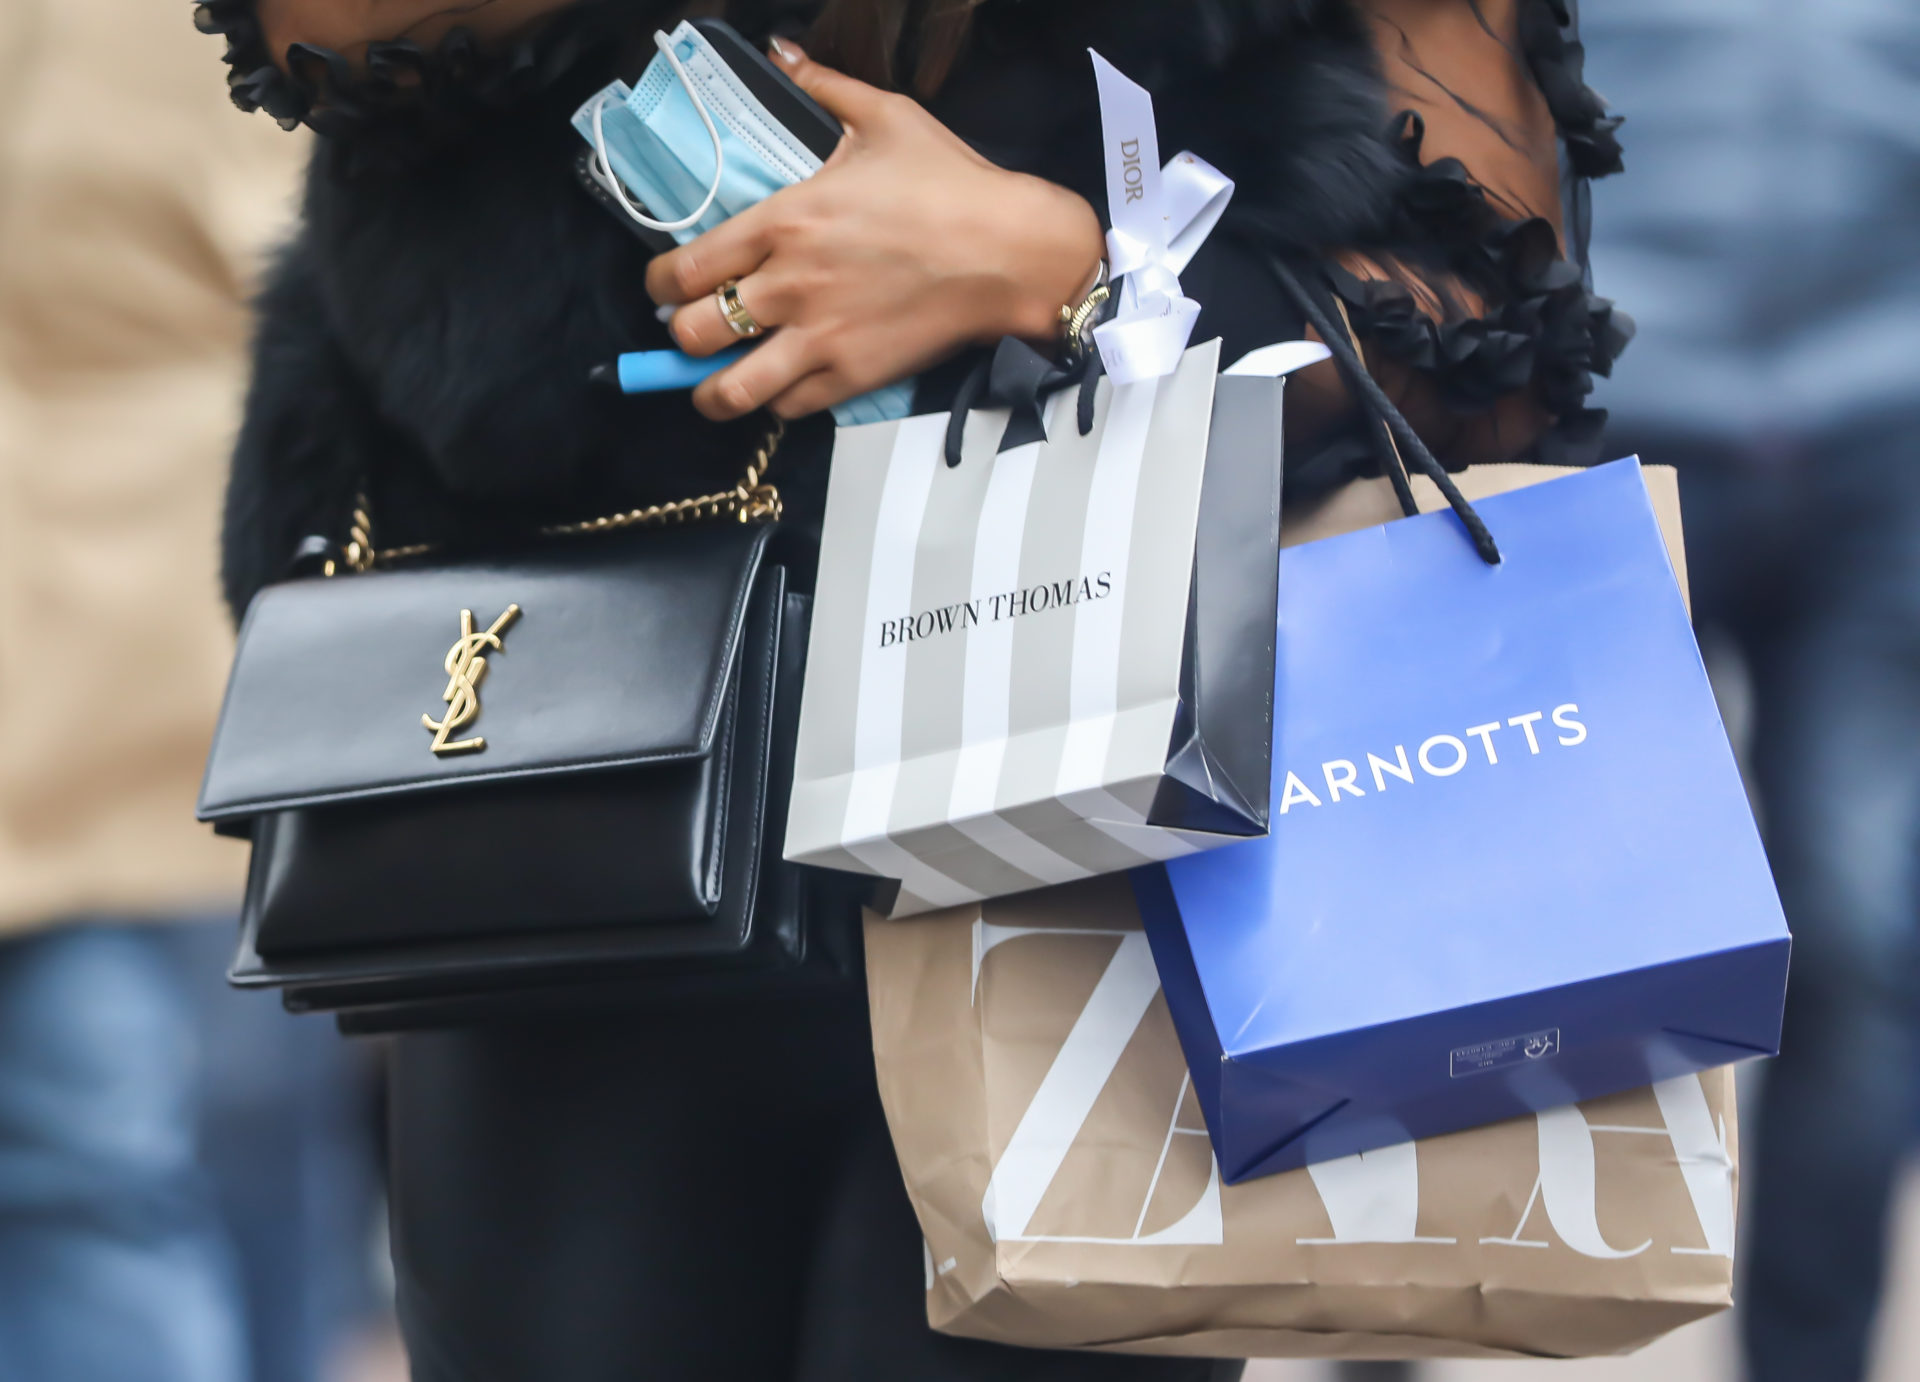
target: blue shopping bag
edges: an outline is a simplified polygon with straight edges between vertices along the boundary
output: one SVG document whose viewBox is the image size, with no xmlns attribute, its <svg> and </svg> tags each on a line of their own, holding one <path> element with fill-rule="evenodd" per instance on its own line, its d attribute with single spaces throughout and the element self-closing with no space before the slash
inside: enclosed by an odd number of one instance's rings
<svg viewBox="0 0 1920 1382">
<path fill-rule="evenodd" d="M 1582 1100 L 1777 1050 L 1790 938 L 1637 460 L 1623 460 L 1478 502 L 1505 560 L 1486 566 L 1445 511 L 1288 548 L 1281 564 L 1270 836 L 1135 872 L 1149 937 L 1225 1180 L 1231 1182 Z"/>
</svg>

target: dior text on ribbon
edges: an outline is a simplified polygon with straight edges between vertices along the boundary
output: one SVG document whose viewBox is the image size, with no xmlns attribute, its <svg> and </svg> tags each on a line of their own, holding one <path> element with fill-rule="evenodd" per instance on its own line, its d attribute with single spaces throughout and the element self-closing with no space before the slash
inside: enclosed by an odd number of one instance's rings
<svg viewBox="0 0 1920 1382">
<path fill-rule="evenodd" d="M 1116 314 L 1092 333 L 1106 372 L 1118 386 L 1165 376 L 1178 365 L 1199 315 L 1200 304 L 1182 293 L 1178 276 L 1218 221 L 1234 192 L 1232 180 L 1190 152 L 1177 153 L 1162 169 L 1151 95 L 1090 49 L 1097 83 L 1105 156 L 1109 220 L 1108 267 L 1119 288 Z"/>
</svg>

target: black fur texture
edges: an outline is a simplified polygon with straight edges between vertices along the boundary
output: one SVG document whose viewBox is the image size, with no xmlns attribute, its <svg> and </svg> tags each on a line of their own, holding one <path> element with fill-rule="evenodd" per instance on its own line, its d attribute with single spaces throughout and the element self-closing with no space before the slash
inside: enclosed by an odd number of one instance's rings
<svg viewBox="0 0 1920 1382">
<path fill-rule="evenodd" d="M 428 147 L 382 149 L 379 123 L 317 142 L 301 225 L 260 299 L 254 375 L 234 460 L 224 529 L 224 592 L 237 613 L 262 584 L 281 578 L 297 545 L 310 534 L 341 538 L 356 490 L 372 491 L 378 543 L 507 541 L 542 519 L 579 517 L 730 483 L 762 423 L 717 427 L 698 420 L 682 394 L 625 399 L 588 384 L 588 369 L 624 351 L 669 344 L 642 286 L 647 250 L 574 184 L 570 165 L 580 144 L 567 119 L 579 102 L 613 77 L 636 75 L 650 51 L 651 7 L 598 0 L 606 31 L 561 72 L 513 101 L 479 110 Z M 996 162 L 1053 177 L 1102 206 L 1097 109 L 1085 48 L 1091 43 L 1155 92 L 1163 155 L 1188 146 L 1237 177 L 1234 215 L 1269 248 L 1295 252 L 1364 241 L 1383 224 L 1405 171 L 1386 138 L 1387 110 L 1361 22 L 1344 0 L 1222 0 L 1176 5 L 1153 0 L 986 0 L 967 53 L 932 108 Z M 822 426 L 788 445 L 781 480 L 803 501 L 820 486 Z"/>
</svg>

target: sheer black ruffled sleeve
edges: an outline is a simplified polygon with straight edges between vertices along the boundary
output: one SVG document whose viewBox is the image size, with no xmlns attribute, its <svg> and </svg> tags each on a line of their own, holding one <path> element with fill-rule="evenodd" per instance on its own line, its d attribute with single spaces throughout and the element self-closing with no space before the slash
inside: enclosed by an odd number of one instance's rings
<svg viewBox="0 0 1920 1382">
<path fill-rule="evenodd" d="M 1392 279 L 1364 279 L 1334 264 L 1327 268 L 1328 283 L 1347 305 L 1356 329 L 1372 349 L 1430 379 L 1446 406 L 1460 413 L 1482 412 L 1517 390 L 1530 388 L 1557 421 L 1541 441 L 1541 460 L 1585 464 L 1593 459 L 1605 413 L 1586 407 L 1595 375 L 1605 376 L 1633 333 L 1632 319 L 1589 289 L 1583 266 L 1563 257 L 1553 226 L 1541 216 L 1516 221 L 1501 214 L 1456 158 L 1420 163 L 1421 123 L 1404 114 L 1399 146 L 1409 168 L 1396 207 L 1397 231 L 1388 242 L 1405 246 L 1408 259 L 1431 264 L 1493 306 L 1482 315 L 1429 314 L 1406 284 Z M 1619 150 L 1607 130 L 1599 135 L 1610 146 L 1613 165 L 1618 166 Z"/>
<path fill-rule="evenodd" d="M 1605 376 L 1633 333 L 1632 319 L 1592 291 L 1584 257 L 1584 180 L 1622 170 L 1617 118 L 1585 84 L 1574 14 L 1565 0 L 1517 0 L 1518 55 L 1540 90 L 1574 186 L 1552 219 L 1488 189 L 1458 157 L 1425 158 L 1426 123 L 1407 110 L 1396 116 L 1388 136 L 1403 169 L 1387 226 L 1361 249 L 1371 260 L 1393 266 L 1385 277 L 1364 277 L 1332 263 L 1324 269 L 1328 286 L 1342 300 L 1371 355 L 1410 370 L 1430 388 L 1444 408 L 1462 419 L 1485 413 L 1524 390 L 1554 419 L 1534 450 L 1540 461 L 1581 464 L 1596 460 L 1605 413 L 1587 406 L 1595 375 Z M 1515 136 L 1488 124 L 1504 146 L 1515 145 Z M 1406 61 L 1427 77 L 1417 53 Z M 1486 457 L 1455 454 L 1450 464 Z"/>
<path fill-rule="evenodd" d="M 371 41 L 358 61 L 331 49 L 305 43 L 289 44 L 284 68 L 273 59 L 253 0 L 200 0 L 194 13 L 200 31 L 225 38 L 229 93 L 240 110 L 265 112 L 287 129 L 305 123 L 327 137 L 350 137 L 378 126 L 382 151 L 397 157 L 469 128 L 476 117 L 516 105 L 578 69 L 589 50 L 606 45 L 623 30 L 622 0 L 593 0 L 564 9 L 522 38 L 483 45 L 466 29 L 455 27 L 430 44 L 404 38 Z"/>
</svg>

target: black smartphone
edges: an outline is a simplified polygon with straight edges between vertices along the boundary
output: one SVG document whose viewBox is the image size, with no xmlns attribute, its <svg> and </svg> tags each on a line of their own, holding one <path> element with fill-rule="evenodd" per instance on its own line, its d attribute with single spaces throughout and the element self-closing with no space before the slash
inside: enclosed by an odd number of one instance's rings
<svg viewBox="0 0 1920 1382">
<path fill-rule="evenodd" d="M 773 117 L 823 162 L 832 154 L 844 132 L 838 121 L 800 88 L 761 51 L 746 41 L 732 26 L 719 19 L 695 19 L 691 23 Z"/>
<path fill-rule="evenodd" d="M 732 26 L 720 19 L 698 19 L 691 22 L 727 66 L 773 118 L 822 162 L 832 154 L 844 132 L 839 122 L 792 81 L 765 54 L 745 40 Z M 606 186 L 592 150 L 582 150 L 575 160 L 576 175 L 587 192 L 656 253 L 674 247 L 673 236 L 641 225 L 626 215 Z"/>
</svg>

